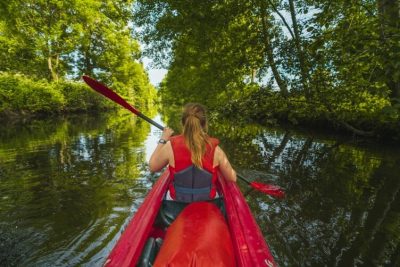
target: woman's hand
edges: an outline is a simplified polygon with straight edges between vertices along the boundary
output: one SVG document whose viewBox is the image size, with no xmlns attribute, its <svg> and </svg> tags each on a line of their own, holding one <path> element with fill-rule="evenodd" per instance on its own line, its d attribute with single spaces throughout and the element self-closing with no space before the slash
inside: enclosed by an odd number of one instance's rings
<svg viewBox="0 0 400 267">
<path fill-rule="evenodd" d="M 169 141 L 170 138 L 174 132 L 171 128 L 167 127 L 165 127 L 162 134 L 161 139 L 165 139 L 163 140 Z"/>
<path fill-rule="evenodd" d="M 149 161 L 149 167 L 151 172 L 155 172 L 159 171 L 163 168 L 169 163 L 171 158 L 173 154 L 172 149 L 171 143 L 159 142 L 156 148 L 152 154 Z M 165 127 L 162 134 L 161 139 L 165 139 L 163 140 L 168 141 L 174 132 L 173 130 L 167 127 Z"/>
</svg>

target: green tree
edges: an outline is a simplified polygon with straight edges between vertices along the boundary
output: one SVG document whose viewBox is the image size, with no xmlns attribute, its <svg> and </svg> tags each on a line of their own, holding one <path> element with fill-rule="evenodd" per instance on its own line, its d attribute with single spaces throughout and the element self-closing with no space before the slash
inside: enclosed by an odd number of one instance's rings
<svg viewBox="0 0 400 267">
<path fill-rule="evenodd" d="M 172 0 L 154 1 L 140 0 L 137 5 L 135 20 L 142 30 L 143 41 L 149 43 L 151 48 L 146 52 L 154 56 L 157 61 L 167 67 L 169 71 L 161 87 L 161 96 L 166 103 L 175 102 L 200 101 L 212 107 L 224 106 L 228 103 L 234 104 L 264 93 L 267 102 L 276 100 L 271 91 L 278 91 L 282 104 L 271 112 L 284 114 L 285 118 L 293 122 L 324 120 L 360 135 L 371 135 L 383 124 L 394 129 L 400 117 L 398 99 L 400 43 L 399 39 L 398 1 L 363 1 L 359 2 L 314 0 L 281 1 L 269 0 L 239 1 L 192 1 L 184 3 Z M 259 113 L 271 113 L 270 103 L 255 107 L 251 100 L 244 111 L 251 109 Z"/>
<path fill-rule="evenodd" d="M 139 1 L 135 14 L 135 22 L 141 27 L 144 41 L 150 42 L 152 48 L 148 52 L 154 56 L 157 62 L 169 68 L 162 96 L 170 95 L 178 99 L 184 96 L 184 101 L 201 101 L 213 106 L 234 96 L 240 96 L 243 87 L 254 79 L 254 75 L 262 56 L 254 51 L 259 51 L 263 48 L 258 41 L 253 26 L 254 33 L 244 30 L 250 26 L 247 18 L 252 16 L 251 10 L 246 7 L 250 4 L 243 2 L 238 3 L 233 1 L 224 2 L 218 1 L 211 2 L 197 1 L 191 1 L 190 4 L 179 1 Z M 171 57 L 165 58 L 159 51 L 171 51 Z"/>
<path fill-rule="evenodd" d="M 150 107 L 155 97 L 155 89 L 150 85 L 148 77 L 140 60 L 141 54 L 139 44 L 132 36 L 132 9 L 133 1 L 89 0 L 91 1 L 75 0 L 64 1 L 56 0 L 23 1 L 17 0 L 0 3 L 0 58 L 1 62 L 0 71 L 22 73 L 28 76 L 32 76 L 33 80 L 44 78 L 56 83 L 62 80 L 80 79 L 82 74 L 90 75 L 109 85 L 133 104 L 143 108 Z M 80 89 L 70 93 L 64 88 L 82 88 L 81 86 L 69 85 L 65 86 L 61 84 L 57 88 L 70 96 L 78 97 Z M 81 100 L 68 99 L 66 103 L 79 103 Z M 69 110 L 79 110 L 79 107 L 74 104 Z"/>
<path fill-rule="evenodd" d="M 49 77 L 56 82 L 68 69 L 68 54 L 72 53 L 77 33 L 74 28 L 75 11 L 74 1 L 46 0 L 41 0 L 37 1 L 10 1 L 6 4 L 2 4 L 2 13 L 7 28 L 11 31 L 12 35 L 15 35 L 22 39 L 27 46 L 30 46 L 35 53 L 38 61 L 42 63 L 46 62 Z"/>
</svg>

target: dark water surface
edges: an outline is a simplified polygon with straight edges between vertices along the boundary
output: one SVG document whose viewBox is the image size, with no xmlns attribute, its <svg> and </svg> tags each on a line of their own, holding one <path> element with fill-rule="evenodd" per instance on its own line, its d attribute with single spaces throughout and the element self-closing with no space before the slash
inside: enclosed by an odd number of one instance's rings
<svg viewBox="0 0 400 267">
<path fill-rule="evenodd" d="M 150 126 L 137 120 L 124 112 L 119 115 L 85 116 L 40 120 L 24 123 L 1 123 L 0 129 L 0 266 L 100 266 L 111 250 L 122 230 L 138 207 L 154 182 L 155 176 L 149 173 L 146 162 L 158 138 L 158 132 L 150 131 Z M 210 131 L 221 139 L 221 145 L 237 169 L 248 178 L 260 182 L 277 184 L 285 188 L 287 196 L 284 200 L 278 200 L 249 189 L 244 183 L 240 185 L 274 255 L 280 266 L 400 266 L 400 148 L 393 146 L 355 144 L 337 137 L 323 136 L 280 129 L 269 129 L 252 126 L 238 127 L 227 123 L 212 127 Z"/>
</svg>

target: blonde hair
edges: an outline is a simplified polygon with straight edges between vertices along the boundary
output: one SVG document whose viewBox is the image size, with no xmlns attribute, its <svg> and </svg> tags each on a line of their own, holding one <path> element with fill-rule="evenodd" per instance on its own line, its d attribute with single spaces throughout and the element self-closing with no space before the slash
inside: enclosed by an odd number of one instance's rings
<svg viewBox="0 0 400 267">
<path fill-rule="evenodd" d="M 209 144 L 208 136 L 207 131 L 207 126 L 206 111 L 205 107 L 200 104 L 194 103 L 185 104 L 182 116 L 183 134 L 185 141 L 185 143 L 191 152 L 191 159 L 194 165 L 199 168 L 202 168 L 202 159 L 206 151 L 206 145 Z"/>
</svg>

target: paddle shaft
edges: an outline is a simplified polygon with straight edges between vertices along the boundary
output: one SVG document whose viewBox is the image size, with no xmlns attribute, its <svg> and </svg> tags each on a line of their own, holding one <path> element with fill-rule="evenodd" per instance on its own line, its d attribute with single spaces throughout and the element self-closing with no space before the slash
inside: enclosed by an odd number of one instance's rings
<svg viewBox="0 0 400 267">
<path fill-rule="evenodd" d="M 161 130 L 164 130 L 164 127 L 148 117 L 141 113 L 137 114 L 136 115 L 138 116 L 151 124 Z"/>
<path fill-rule="evenodd" d="M 237 173 L 237 177 L 248 184 L 251 185 L 251 182 L 241 175 Z"/>
<path fill-rule="evenodd" d="M 145 120 L 156 127 L 161 130 L 164 130 L 164 127 L 148 117 L 132 106 L 127 102 L 120 96 L 105 85 L 90 77 L 86 75 L 81 76 L 85 82 L 94 90 L 100 93 L 104 96 L 108 98 L 126 109 L 130 111 L 134 114 Z"/>
</svg>

